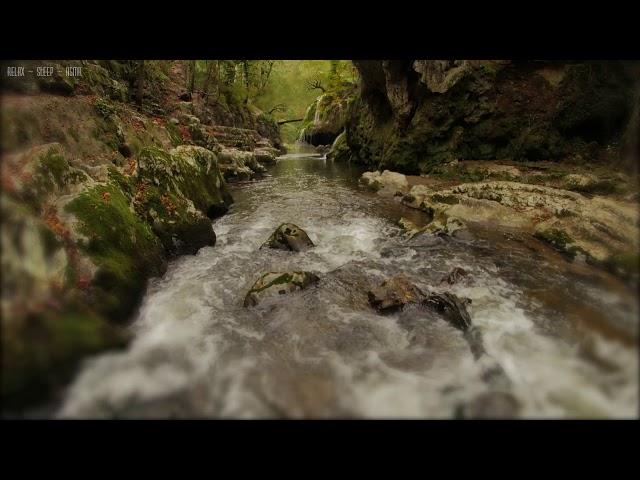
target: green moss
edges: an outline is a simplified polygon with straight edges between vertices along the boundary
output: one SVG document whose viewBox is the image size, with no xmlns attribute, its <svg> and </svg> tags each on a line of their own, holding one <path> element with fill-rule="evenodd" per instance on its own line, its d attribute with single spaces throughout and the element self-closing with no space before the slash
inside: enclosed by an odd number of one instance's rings
<svg viewBox="0 0 640 480">
<path fill-rule="evenodd" d="M 112 184 L 115 185 L 130 199 L 133 197 L 134 191 L 134 186 L 131 177 L 126 177 L 116 168 L 112 166 L 108 166 L 108 177 Z"/>
<path fill-rule="evenodd" d="M 158 236 L 166 252 L 171 255 L 178 254 L 195 254 L 201 247 L 215 244 L 215 237 L 210 219 L 189 210 L 188 202 L 184 199 L 170 193 L 162 194 L 158 188 L 147 185 L 143 192 L 137 195 L 134 207 L 139 216 L 147 221 L 152 227 L 153 232 Z"/>
<path fill-rule="evenodd" d="M 293 284 L 303 289 L 316 279 L 315 275 L 300 271 L 301 272 L 289 272 L 283 273 L 262 287 L 253 289 L 248 293 L 258 293 L 276 285 L 289 284 Z M 262 279 L 271 274 L 267 273 L 260 279 Z"/>
<path fill-rule="evenodd" d="M 451 205 L 458 204 L 459 202 L 459 198 L 453 195 L 451 195 L 435 194 L 431 196 L 431 200 L 435 202 L 448 204 Z"/>
<path fill-rule="evenodd" d="M 556 228 L 552 228 L 535 233 L 535 237 L 540 239 L 548 243 L 554 247 L 560 250 L 567 251 L 567 246 L 573 243 L 573 239 L 564 231 Z"/>
<path fill-rule="evenodd" d="M 112 115 L 116 113 L 116 109 L 114 105 L 113 105 L 104 98 L 99 98 L 95 103 L 95 107 L 97 111 L 103 118 L 107 119 Z"/>
<path fill-rule="evenodd" d="M 602 179 L 585 185 L 572 186 L 570 189 L 577 192 L 596 195 L 608 195 L 616 193 L 619 191 L 619 187 L 614 181 L 606 179 Z"/>
<path fill-rule="evenodd" d="M 171 142 L 174 147 L 180 145 L 184 143 L 182 137 L 182 135 L 177 125 L 167 121 L 165 128 L 169 136 Z"/>
<path fill-rule="evenodd" d="M 635 277 L 637 278 L 640 272 L 640 256 L 637 251 L 631 251 L 629 252 L 620 253 L 611 257 L 607 263 L 607 267 L 614 272 L 624 277 L 631 278 Z"/>
<path fill-rule="evenodd" d="M 76 215 L 81 223 L 79 230 L 89 241 L 80 241 L 79 246 L 92 260 L 100 268 L 93 283 L 95 287 L 94 294 L 100 311 L 104 311 L 109 317 L 124 320 L 138 299 L 149 276 L 160 275 L 166 267 L 161 244 L 148 225 L 135 215 L 130 209 L 128 200 L 118 187 L 112 184 L 98 186 L 85 191 L 66 206 L 66 210 Z"/>
<path fill-rule="evenodd" d="M 44 201 L 47 196 L 56 191 L 61 191 L 71 185 L 84 181 L 87 177 L 85 173 L 81 171 L 71 167 L 60 150 L 56 147 L 52 147 L 40 156 L 36 161 L 33 178 L 30 183 L 26 184 L 20 193 L 21 199 L 35 211 L 39 211 L 42 207 Z"/>
<path fill-rule="evenodd" d="M 162 189 L 181 197 L 191 200 L 196 208 L 208 216 L 213 216 L 213 211 L 230 205 L 233 201 L 217 165 L 217 159 L 213 152 L 196 147 L 186 147 L 179 148 L 175 156 L 157 147 L 149 147 L 140 152 L 138 159 L 138 173 L 140 178 L 148 180 L 151 184 L 162 187 Z"/>
<path fill-rule="evenodd" d="M 123 346 L 126 338 L 123 333 L 111 326 L 101 317 L 83 308 L 70 307 L 62 311 L 48 310 L 6 323 L 8 327 L 3 329 L 3 341 L 2 358 L 3 362 L 2 391 L 3 404 L 5 408 L 23 407 L 28 404 L 41 401 L 59 385 L 70 379 L 80 359 L 88 355 L 110 348 Z"/>
<path fill-rule="evenodd" d="M 38 167 L 38 172 L 42 174 L 50 174 L 56 184 L 60 187 L 64 186 L 64 178 L 69 169 L 69 164 L 61 153 L 52 148 L 40 158 L 40 164 Z"/>
</svg>

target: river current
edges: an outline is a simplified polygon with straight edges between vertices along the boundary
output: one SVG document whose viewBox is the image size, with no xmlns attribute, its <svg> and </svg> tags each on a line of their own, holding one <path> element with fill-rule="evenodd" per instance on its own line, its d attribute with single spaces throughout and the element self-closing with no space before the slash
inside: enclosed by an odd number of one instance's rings
<svg viewBox="0 0 640 480">
<path fill-rule="evenodd" d="M 214 222 L 217 244 L 172 261 L 165 276 L 151 280 L 137 315 L 131 325 L 133 340 L 126 349 L 88 358 L 70 387 L 56 416 L 63 418 L 455 418 L 466 404 L 482 412 L 477 400 L 492 390 L 482 376 L 482 362 L 475 360 L 462 334 L 438 315 L 415 306 L 387 316 L 376 313 L 367 303 L 366 290 L 390 276 L 403 273 L 424 290 L 449 291 L 472 300 L 468 308 L 473 322 L 482 333 L 487 354 L 501 366 L 509 381 L 509 393 L 516 401 L 518 418 L 624 418 L 638 415 L 637 299 L 621 282 L 586 265 L 572 264 L 548 247 L 522 234 L 475 224 L 469 237 L 453 238 L 422 235 L 409 240 L 396 224 L 401 216 L 423 223 L 422 213 L 360 188 L 357 183 L 361 170 L 315 156 L 293 154 L 282 156 L 264 179 L 231 185 L 235 202 L 229 213 Z M 244 295 L 264 272 L 309 270 L 321 277 L 317 285 L 252 308 L 243 307 Z M 317 247 L 301 253 L 259 248 L 279 224 L 290 222 L 304 228 Z M 440 281 L 456 266 L 469 272 L 463 281 L 452 285 Z"/>
</svg>

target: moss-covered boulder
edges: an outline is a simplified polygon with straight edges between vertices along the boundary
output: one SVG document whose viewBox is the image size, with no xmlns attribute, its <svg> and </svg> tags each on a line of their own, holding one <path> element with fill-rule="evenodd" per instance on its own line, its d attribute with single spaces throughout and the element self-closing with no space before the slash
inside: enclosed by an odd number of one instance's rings
<svg viewBox="0 0 640 480">
<path fill-rule="evenodd" d="M 350 150 L 347 144 L 346 134 L 347 133 L 343 132 L 339 135 L 338 135 L 331 146 L 330 150 L 327 153 L 327 158 L 333 160 L 341 162 L 345 162 L 350 160 Z"/>
<path fill-rule="evenodd" d="M 145 148 L 139 155 L 137 165 L 137 174 L 139 179 L 145 181 L 181 198 L 190 200 L 196 208 L 211 218 L 218 216 L 226 211 L 233 201 L 219 168 L 216 154 L 202 147 L 190 145 L 181 145 L 168 152 L 155 147 Z"/>
<path fill-rule="evenodd" d="M 348 106 L 355 93 L 353 86 L 349 84 L 338 90 L 324 93 L 313 102 L 307 109 L 299 135 L 298 140 L 315 146 L 322 145 L 330 145 L 338 136 L 343 130 L 347 116 Z"/>
<path fill-rule="evenodd" d="M 304 230 L 296 225 L 289 223 L 285 223 L 280 225 L 261 247 L 262 248 L 271 248 L 298 252 L 307 250 L 315 245 Z"/>
<path fill-rule="evenodd" d="M 244 304 L 245 307 L 255 306 L 267 299 L 278 298 L 279 296 L 288 294 L 305 289 L 319 281 L 319 277 L 311 272 L 298 271 L 292 272 L 270 272 L 263 275 L 251 288 L 245 297 Z"/>
<path fill-rule="evenodd" d="M 266 168 L 259 162 L 257 157 L 253 152 L 243 151 L 233 148 L 224 148 L 218 153 L 219 165 L 220 170 L 223 176 L 227 180 L 249 180 L 265 172 Z"/>
<path fill-rule="evenodd" d="M 145 182 L 141 182 L 137 186 L 133 202 L 136 213 L 149 224 L 162 243 L 167 254 L 173 255 L 195 254 L 201 247 L 214 245 L 216 238 L 210 219 L 194 207 L 193 202 Z"/>
<path fill-rule="evenodd" d="M 64 210 L 76 217 L 77 221 L 73 226 L 77 240 L 76 246 L 97 265 L 98 270 L 91 283 L 91 294 L 98 310 L 117 321 L 126 321 L 128 315 L 138 300 L 145 287 L 147 278 L 164 273 L 166 262 L 162 244 L 149 225 L 140 218 L 131 207 L 130 200 L 115 183 L 98 185 L 86 190 L 65 205 Z"/>
</svg>

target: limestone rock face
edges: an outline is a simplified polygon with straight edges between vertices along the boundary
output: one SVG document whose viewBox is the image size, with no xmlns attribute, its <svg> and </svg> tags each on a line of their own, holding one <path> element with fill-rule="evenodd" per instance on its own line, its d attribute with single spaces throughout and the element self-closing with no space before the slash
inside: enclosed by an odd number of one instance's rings
<svg viewBox="0 0 640 480">
<path fill-rule="evenodd" d="M 310 239 L 305 231 L 296 225 L 288 223 L 286 223 L 279 226 L 269 238 L 260 248 L 271 248 L 299 252 L 304 251 L 314 246 L 313 242 Z"/>
<path fill-rule="evenodd" d="M 632 140 L 637 129 L 637 99 L 639 66 L 631 62 L 563 62 L 456 60 L 354 60 L 360 79 L 360 90 L 350 105 L 345 126 L 346 144 L 350 161 L 381 169 L 386 168 L 408 174 L 428 173 L 454 160 L 562 160 L 575 155 L 591 158 L 601 157 L 615 165 L 620 150 L 608 147 L 623 135 Z M 630 159 L 636 156 L 629 147 L 634 141 L 625 141 Z"/>
<path fill-rule="evenodd" d="M 437 93 L 445 93 L 463 77 L 470 69 L 470 62 L 465 60 L 415 60 L 413 64 L 413 69 L 417 72 L 421 74 L 421 82 L 427 85 L 430 91 Z"/>
<path fill-rule="evenodd" d="M 267 299 L 274 298 L 301 290 L 305 289 L 319 281 L 319 277 L 311 272 L 299 271 L 293 272 L 270 272 L 263 275 L 251 288 L 245 297 L 244 304 L 245 307 L 255 306 Z"/>
</svg>

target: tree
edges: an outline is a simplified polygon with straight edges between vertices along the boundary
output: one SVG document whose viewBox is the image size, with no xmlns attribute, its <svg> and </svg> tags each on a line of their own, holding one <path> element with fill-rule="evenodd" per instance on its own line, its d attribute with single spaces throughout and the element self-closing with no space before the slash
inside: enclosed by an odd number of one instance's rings
<svg viewBox="0 0 640 480">
<path fill-rule="evenodd" d="M 189 93 L 193 93 L 195 87 L 196 67 L 196 61 L 192 59 L 189 63 L 188 84 L 188 89 Z"/>
<path fill-rule="evenodd" d="M 139 107 L 141 107 L 143 102 L 144 85 L 145 75 L 145 61 L 141 60 L 137 62 L 136 85 L 136 102 Z"/>
<path fill-rule="evenodd" d="M 317 79 L 310 80 L 306 82 L 307 88 L 310 90 L 318 89 L 322 91 L 325 94 L 326 90 L 322 85 L 320 80 L 316 78 Z"/>
</svg>

